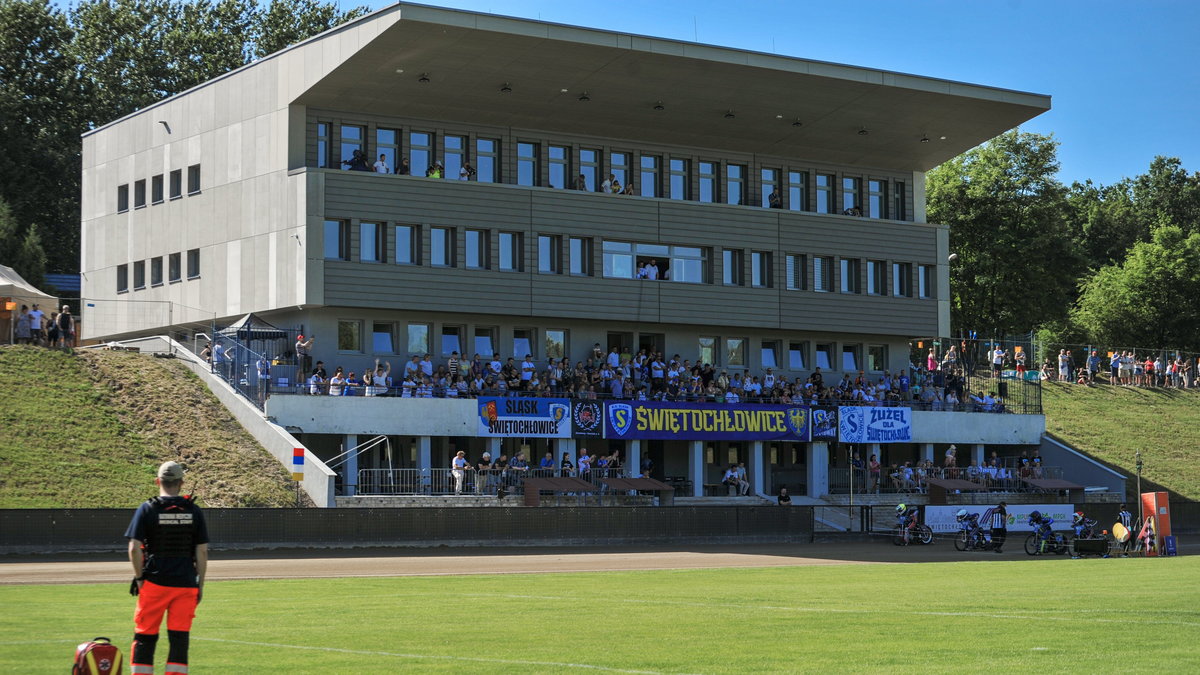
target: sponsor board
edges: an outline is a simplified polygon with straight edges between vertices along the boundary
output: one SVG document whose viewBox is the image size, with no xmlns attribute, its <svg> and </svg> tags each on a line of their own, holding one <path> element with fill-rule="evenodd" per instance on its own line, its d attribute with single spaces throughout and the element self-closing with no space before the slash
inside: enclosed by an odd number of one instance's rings
<svg viewBox="0 0 1200 675">
<path fill-rule="evenodd" d="M 495 437 L 568 438 L 571 433 L 570 402 L 566 399 L 523 397 L 480 397 L 477 401 L 478 436 Z"/>
<path fill-rule="evenodd" d="M 907 443 L 912 441 L 911 410 L 906 407 L 882 407 L 844 406 L 839 408 L 838 417 L 839 439 L 846 443 Z"/>
<path fill-rule="evenodd" d="M 1028 525 L 1029 513 L 1036 510 L 1054 520 L 1051 526 L 1053 530 L 1070 530 L 1075 509 L 1074 504 L 1008 504 L 1007 508 L 1008 518 L 1007 530 L 1011 532 L 1029 532 L 1034 529 Z M 936 533 L 956 533 L 959 529 L 955 514 L 961 509 L 978 514 L 981 527 L 990 530 L 992 521 L 984 518 L 988 511 L 996 507 L 996 504 L 979 505 L 933 506 L 924 506 L 924 522 Z"/>
<path fill-rule="evenodd" d="M 810 424 L 809 409 L 804 406 L 772 405 L 767 404 L 739 405 L 679 402 L 636 401 L 632 402 L 606 402 L 604 420 L 605 437 L 611 439 L 712 440 L 763 440 L 808 441 Z"/>
</svg>

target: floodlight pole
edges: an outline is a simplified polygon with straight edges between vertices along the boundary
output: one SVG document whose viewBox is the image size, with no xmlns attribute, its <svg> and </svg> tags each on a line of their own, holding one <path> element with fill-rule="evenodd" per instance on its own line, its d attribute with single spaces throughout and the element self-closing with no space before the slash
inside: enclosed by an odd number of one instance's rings
<svg viewBox="0 0 1200 675">
<path fill-rule="evenodd" d="M 1139 508 L 1139 522 L 1143 521 L 1144 517 L 1143 510 L 1144 510 L 1142 497 L 1141 482 L 1141 475 L 1143 467 L 1143 462 L 1141 456 L 1140 449 L 1135 454 L 1135 466 L 1137 473 L 1137 497 Z"/>
</svg>

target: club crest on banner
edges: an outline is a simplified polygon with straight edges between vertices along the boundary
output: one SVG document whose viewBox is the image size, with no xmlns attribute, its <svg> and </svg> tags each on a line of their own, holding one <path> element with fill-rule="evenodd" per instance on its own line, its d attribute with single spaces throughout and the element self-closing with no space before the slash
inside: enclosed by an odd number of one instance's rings
<svg viewBox="0 0 1200 675">
<path fill-rule="evenodd" d="M 550 409 L 551 417 L 556 423 L 561 422 L 569 416 L 569 407 L 565 404 L 554 403 L 550 405 Z"/>
<path fill-rule="evenodd" d="M 791 408 L 786 411 L 786 422 L 791 432 L 796 436 L 802 438 L 806 436 L 805 431 L 809 420 L 808 410 L 804 408 Z"/>
<path fill-rule="evenodd" d="M 585 432 L 594 432 L 602 422 L 601 406 L 598 402 L 587 401 L 575 403 L 573 419 L 578 429 Z"/>
<path fill-rule="evenodd" d="M 631 405 L 622 403 L 620 404 L 611 404 L 607 405 L 607 411 L 611 427 L 616 431 L 618 435 L 623 436 L 628 432 L 632 425 L 633 419 L 633 410 Z"/>
</svg>

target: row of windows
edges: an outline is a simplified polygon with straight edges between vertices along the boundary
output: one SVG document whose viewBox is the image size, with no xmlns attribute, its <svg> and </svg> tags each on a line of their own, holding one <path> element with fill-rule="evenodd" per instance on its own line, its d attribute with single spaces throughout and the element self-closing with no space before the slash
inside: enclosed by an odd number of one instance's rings
<svg viewBox="0 0 1200 675">
<path fill-rule="evenodd" d="M 355 154 L 378 159 L 369 164 L 376 172 L 429 175 L 436 162 L 443 162 L 443 178 L 498 182 L 595 192 L 619 192 L 633 186 L 626 194 L 715 203 L 723 203 L 902 220 L 907 219 L 904 181 L 786 168 L 704 160 L 571 145 L 525 141 L 516 142 L 516 180 L 501 177 L 500 139 L 475 137 L 473 156 L 471 135 L 442 134 L 441 160 L 437 160 L 437 137 L 433 132 L 410 130 L 406 135 L 399 129 L 321 122 L 317 123 L 317 167 L 330 167 L 335 130 L 340 166 L 351 170 Z M 374 129 L 374 145 L 368 143 L 368 129 Z"/>
<path fill-rule="evenodd" d="M 182 266 L 183 254 L 178 252 L 166 255 L 166 282 L 171 283 L 181 282 L 182 278 Z M 137 291 L 147 289 L 147 260 L 132 262 L 132 290 Z M 164 256 L 149 259 L 149 286 L 153 288 L 164 284 Z M 186 274 L 188 280 L 200 278 L 200 249 L 191 249 L 186 252 Z M 127 293 L 130 289 L 130 264 L 117 265 L 116 278 L 116 293 Z"/>
<path fill-rule="evenodd" d="M 183 170 L 177 169 L 172 171 L 167 175 L 169 192 L 169 199 L 174 200 L 183 197 Z M 150 179 L 150 188 L 149 199 L 151 204 L 160 204 L 164 202 L 164 174 L 157 174 Z M 147 182 L 144 178 L 133 183 L 133 208 L 144 208 L 147 204 Z M 200 164 L 187 167 L 187 195 L 194 195 L 200 193 Z M 130 207 L 130 184 L 118 185 L 117 192 L 117 213 L 127 212 Z"/>
<path fill-rule="evenodd" d="M 429 226 L 429 250 L 423 252 L 421 226 L 362 221 L 358 223 L 358 262 L 437 266 L 526 272 L 525 233 L 501 231 L 493 238 L 492 230 Z M 602 276 L 608 278 L 639 278 L 687 283 L 713 283 L 710 248 L 602 240 Z M 867 259 L 864 289 L 861 259 L 811 256 L 812 291 L 902 297 L 913 297 L 913 263 Z M 593 238 L 540 234 L 536 236 L 536 272 L 546 274 L 593 276 Z M 744 249 L 721 249 L 722 285 L 770 288 L 775 286 L 775 254 L 770 251 L 750 251 L 748 261 Z M 352 261 L 350 220 L 325 220 L 324 239 L 325 259 Z M 791 253 L 784 255 L 784 282 L 786 290 L 809 290 L 810 255 Z M 922 298 L 934 298 L 935 266 L 918 264 L 915 296 Z M 838 287 L 834 285 L 834 270 L 839 268 Z M 464 239 L 461 262 L 458 238 Z M 389 252 L 389 236 L 395 247 Z"/>
<path fill-rule="evenodd" d="M 698 336 L 693 359 L 696 364 L 709 364 L 723 368 L 768 368 L 799 372 L 817 368 L 827 371 L 881 371 L 888 368 L 888 345 L 823 342 L 813 343 L 807 340 L 751 339 L 744 337 Z M 430 323 L 401 323 L 390 321 L 364 321 L 360 319 L 339 319 L 338 324 L 338 352 L 404 356 L 435 354 L 447 357 L 456 352 L 465 360 L 478 353 L 485 361 L 502 352 L 498 341 L 500 328 L 493 326 L 440 325 L 438 333 Z M 540 360 L 572 358 L 568 329 L 513 328 L 507 337 L 511 338 L 511 353 L 501 355 L 521 360 L 527 355 Z M 609 343 L 624 345 L 619 351 L 624 359 L 632 359 L 633 334 L 610 334 Z M 662 344 L 662 334 L 639 335 L 639 344 Z M 576 353 L 574 359 L 581 359 L 584 355 Z"/>
</svg>

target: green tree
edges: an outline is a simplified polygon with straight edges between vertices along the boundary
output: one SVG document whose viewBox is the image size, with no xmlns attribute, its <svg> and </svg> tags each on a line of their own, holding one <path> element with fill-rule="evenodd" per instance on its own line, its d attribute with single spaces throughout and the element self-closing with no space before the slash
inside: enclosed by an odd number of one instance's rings
<svg viewBox="0 0 1200 675">
<path fill-rule="evenodd" d="M 1065 318 L 1074 297 L 1078 276 L 1084 267 L 1066 220 L 1066 190 L 1058 180 L 1057 142 L 1051 136 L 1011 131 L 1006 133 L 939 166 L 927 175 L 928 221 L 950 225 L 950 250 L 959 257 L 951 268 L 951 321 L 955 332 L 975 330 L 984 336 L 1023 332 L 1041 324 Z"/>
<path fill-rule="evenodd" d="M 1150 226 L 1177 225 L 1187 233 L 1200 231 L 1200 172 L 1188 173 L 1183 167 L 1180 159 L 1173 157 L 1155 156 L 1146 174 L 1141 174 L 1131 181 L 1131 192 L 1139 217 Z"/>
<path fill-rule="evenodd" d="M 273 0 L 268 7 L 259 11 L 256 17 L 255 36 L 253 47 L 253 57 L 261 58 L 370 12 L 370 8 L 363 6 L 354 8 L 344 13 L 340 12 L 337 5 L 332 3 L 323 3 L 318 0 Z"/>
<path fill-rule="evenodd" d="M 40 235 L 36 226 L 25 227 L 23 234 L 9 205 L 0 198 L 0 264 L 10 266 L 27 281 L 35 286 L 40 286 L 43 282 L 46 269 L 46 254 L 41 244 Z"/>
<path fill-rule="evenodd" d="M 1200 292 L 1200 233 L 1186 234 L 1182 228 L 1173 225 L 1156 229 L 1150 241 L 1135 244 L 1122 264 L 1106 266 L 1098 270 L 1083 283 L 1080 297 L 1072 312 L 1072 320 L 1087 332 L 1090 338 L 1099 343 L 1120 346 L 1176 348 L 1191 350 L 1200 349 L 1200 315 L 1191 308 L 1191 302 Z"/>
</svg>

